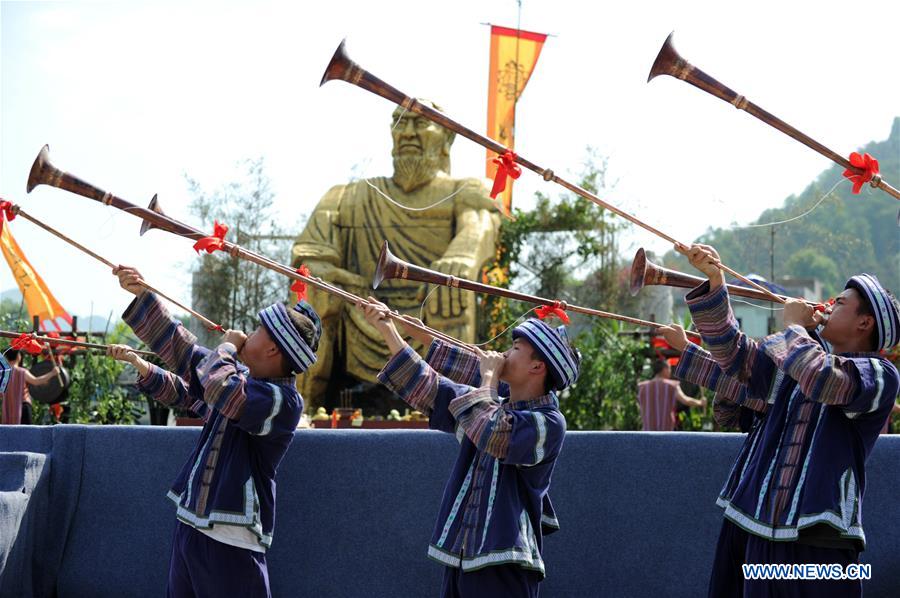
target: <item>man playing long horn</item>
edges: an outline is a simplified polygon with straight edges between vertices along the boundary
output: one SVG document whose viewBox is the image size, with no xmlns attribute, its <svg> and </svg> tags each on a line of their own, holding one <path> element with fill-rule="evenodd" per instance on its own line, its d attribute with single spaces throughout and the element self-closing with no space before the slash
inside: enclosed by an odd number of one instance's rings
<svg viewBox="0 0 900 598">
<path fill-rule="evenodd" d="M 422 117 L 398 108 L 393 115 L 393 176 L 371 178 L 335 186 L 323 196 L 293 248 L 293 266 L 308 265 L 311 273 L 363 297 L 372 293 L 371 284 L 382 241 L 387 240 L 400 259 L 463 278 L 478 279 L 481 266 L 494 252 L 499 219 L 487 190 L 478 178 L 456 179 L 450 177 L 450 150 L 455 134 Z M 301 381 L 301 393 L 314 401 L 321 401 L 329 381 L 345 373 L 352 379 L 375 384 L 378 371 L 389 356 L 377 331 L 350 305 L 311 288 L 308 299 L 322 317 L 324 329 L 319 361 Z M 469 343 L 475 339 L 476 305 L 470 293 L 442 286 L 430 296 L 425 319 L 428 325 Z M 374 294 L 399 312 L 418 316 L 424 295 L 422 283 L 393 280 L 385 282 Z"/>
<path fill-rule="evenodd" d="M 724 372 L 746 384 L 748 397 L 769 405 L 754 443 L 741 452 L 717 502 L 726 511 L 718 553 L 730 546 L 721 542 L 729 527 L 747 531 L 743 564 L 840 564 L 843 568 L 856 563 L 866 540 L 862 524 L 862 505 L 865 487 L 865 463 L 892 408 L 900 386 L 898 371 L 879 353 L 900 342 L 900 305 L 872 274 L 851 276 L 843 291 L 822 315 L 802 301 L 787 301 L 784 311 L 785 329 L 758 342 L 742 334 L 732 313 L 718 255 L 712 247 L 696 244 L 688 248 L 677 248 L 709 279 L 690 292 L 686 299 L 695 323 L 716 362 Z M 860 579 L 779 580 L 746 578 L 734 559 L 716 554 L 709 595 L 718 595 L 712 586 L 740 588 L 744 596 L 861 596 L 862 587 Z M 833 352 L 829 354 L 809 332 L 823 323 L 820 337 L 831 344 Z"/>
</svg>

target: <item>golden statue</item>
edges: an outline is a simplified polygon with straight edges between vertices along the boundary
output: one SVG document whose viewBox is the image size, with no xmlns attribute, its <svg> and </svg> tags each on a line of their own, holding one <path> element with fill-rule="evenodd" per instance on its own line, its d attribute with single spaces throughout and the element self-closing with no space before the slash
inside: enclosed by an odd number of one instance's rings
<svg viewBox="0 0 900 598">
<path fill-rule="evenodd" d="M 305 263 L 312 274 L 360 296 L 373 295 L 397 311 L 418 317 L 425 292 L 423 284 L 413 281 L 386 280 L 376 291 L 370 288 L 383 239 L 389 242 L 393 253 L 404 260 L 463 278 L 478 279 L 484 262 L 494 254 L 499 218 L 485 185 L 477 178 L 456 179 L 450 177 L 450 150 L 455 134 L 414 113 L 398 109 L 394 112 L 393 143 L 394 176 L 369 178 L 335 186 L 323 196 L 294 245 L 291 258 L 295 268 Z M 322 319 L 323 331 L 316 365 L 299 378 L 301 394 L 313 405 L 323 404 L 329 382 L 347 377 L 370 384 L 390 356 L 379 334 L 369 326 L 362 315 L 350 304 L 310 287 L 308 299 Z M 476 308 L 474 298 L 462 290 L 439 287 L 429 295 L 424 320 L 428 325 L 468 342 L 475 340 Z"/>
</svg>

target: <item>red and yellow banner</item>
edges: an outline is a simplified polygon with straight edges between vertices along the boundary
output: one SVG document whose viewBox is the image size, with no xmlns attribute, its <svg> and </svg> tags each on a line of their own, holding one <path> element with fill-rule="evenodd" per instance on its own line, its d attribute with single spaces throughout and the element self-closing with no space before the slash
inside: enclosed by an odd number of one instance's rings
<svg viewBox="0 0 900 598">
<path fill-rule="evenodd" d="M 34 269 L 11 234 L 8 222 L 0 222 L 0 247 L 22 294 L 30 316 L 39 316 L 40 330 L 50 330 L 50 327 L 58 331 L 62 330 L 56 319 L 60 318 L 71 326 L 72 318 L 54 297 L 41 277 Z"/>
<path fill-rule="evenodd" d="M 510 149 L 514 149 L 515 123 L 515 106 L 525 87 L 533 71 L 547 35 L 538 33 L 496 26 L 491 26 L 491 32 L 487 136 Z M 493 161 L 497 154 L 488 150 L 486 160 L 486 177 L 493 179 L 497 170 L 497 165 Z M 505 211 L 510 214 L 512 197 L 512 181 L 508 181 L 506 189 L 502 193 L 502 203 Z"/>
</svg>

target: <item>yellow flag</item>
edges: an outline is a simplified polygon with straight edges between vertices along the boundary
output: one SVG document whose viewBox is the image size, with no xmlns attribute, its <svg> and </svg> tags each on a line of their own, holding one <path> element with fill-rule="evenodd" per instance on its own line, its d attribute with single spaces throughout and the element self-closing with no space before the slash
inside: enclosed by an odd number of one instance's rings
<svg viewBox="0 0 900 598">
<path fill-rule="evenodd" d="M 496 26 L 492 26 L 491 31 L 487 136 L 510 149 L 514 149 L 515 121 L 515 104 L 522 93 L 534 69 L 544 42 L 547 36 L 543 34 Z M 506 188 L 502 193 L 502 203 L 505 211 L 510 214 L 512 197 L 512 180 L 507 180 Z M 489 150 L 487 154 L 486 175 L 493 180 L 498 167 L 492 160 L 497 157 L 495 152 Z"/>
<path fill-rule="evenodd" d="M 13 237 L 9 229 L 9 223 L 0 222 L 0 247 L 22 294 L 30 316 L 39 316 L 40 330 L 50 330 L 50 326 L 57 331 L 62 330 L 56 319 L 60 318 L 71 326 L 72 318 L 59 303 L 47 287 L 44 281 L 31 265 Z"/>
</svg>

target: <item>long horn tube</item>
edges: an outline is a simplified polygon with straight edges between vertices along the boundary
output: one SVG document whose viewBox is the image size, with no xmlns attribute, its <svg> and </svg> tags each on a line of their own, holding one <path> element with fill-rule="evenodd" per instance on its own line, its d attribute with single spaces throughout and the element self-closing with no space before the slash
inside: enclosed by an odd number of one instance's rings
<svg viewBox="0 0 900 598">
<path fill-rule="evenodd" d="M 31 333 L 25 333 L 30 337 L 37 341 L 50 344 L 80 347 L 106 350 L 109 345 L 78 341 L 60 338 L 55 338 L 47 336 L 38 335 Z M 0 337 L 15 339 L 19 337 L 24 333 L 0 330 Z M 129 349 L 135 353 L 144 356 L 155 356 L 154 352 L 133 349 Z"/>
<path fill-rule="evenodd" d="M 552 306 L 562 302 L 552 300 L 445 274 L 434 270 L 412 264 L 397 257 L 390 251 L 388 241 L 383 242 L 373 281 L 373 288 L 377 288 L 385 279 L 396 279 L 409 280 L 469 290 L 545 306 Z M 585 307 L 566 304 L 562 308 L 569 311 L 626 322 L 649 328 L 658 328 L 665 325 L 654 322 Z M 687 332 L 697 338 L 697 333 Z"/>
<path fill-rule="evenodd" d="M 200 231 L 164 214 L 137 206 L 55 167 L 49 160 L 49 148 L 46 144 L 39 153 L 32 167 L 26 188 L 29 193 L 38 185 L 45 184 L 65 190 L 115 207 L 149 222 L 156 228 L 193 240 L 198 240 L 208 236 Z M 223 250 L 238 258 L 246 260 L 279 273 L 294 280 L 300 281 L 354 304 L 369 304 L 367 300 L 329 284 L 317 277 L 301 275 L 293 269 L 264 256 L 245 249 L 229 241 L 225 241 Z M 395 312 L 388 312 L 391 318 L 401 322 L 405 327 L 415 329 L 454 345 L 468 349 L 472 346 L 442 332 L 410 322 Z"/>
<path fill-rule="evenodd" d="M 320 85 L 332 79 L 343 80 L 398 104 L 404 109 L 422 116 L 490 150 L 502 155 L 511 150 L 502 145 L 467 128 L 443 114 L 407 95 L 371 74 L 349 58 L 342 41 L 325 70 Z M 545 181 L 552 181 L 588 200 L 610 211 L 679 247 L 688 247 L 683 243 L 610 204 L 602 200 L 594 194 L 556 175 L 552 170 L 543 168 L 516 154 L 514 161 L 543 177 Z M 767 289 L 719 262 L 719 268 L 764 293 L 770 293 Z M 784 302 L 775 295 L 771 294 L 774 301 Z"/>
<path fill-rule="evenodd" d="M 683 80 L 708 93 L 748 113 L 823 155 L 846 169 L 857 174 L 863 174 L 864 170 L 854 167 L 847 159 L 751 102 L 744 96 L 737 93 L 693 65 L 679 55 L 672 42 L 674 31 L 666 39 L 649 73 L 648 82 L 659 75 L 667 75 Z M 890 185 L 879 175 L 874 175 L 870 182 L 870 186 L 881 189 L 896 199 L 900 200 L 900 191 Z"/>
<path fill-rule="evenodd" d="M 644 286 L 657 285 L 681 288 L 693 288 L 705 281 L 705 279 L 678 271 L 659 266 L 648 259 L 644 249 L 640 248 L 635 255 L 632 265 L 630 279 L 630 292 L 632 296 L 636 295 Z M 753 289 L 730 284 L 726 284 L 728 294 L 766 301 L 772 301 L 770 296 Z M 803 300 L 812 306 L 820 306 L 820 303 L 807 300 Z M 785 300 L 791 298 L 783 295 L 777 295 Z"/>
<path fill-rule="evenodd" d="M 29 221 L 64 241 L 112 269 L 117 268 L 115 264 L 58 231 L 22 210 L 20 206 L 14 204 L 11 209 L 16 214 Z M 216 330 L 224 332 L 224 328 L 201 314 L 177 301 L 150 285 L 145 280 L 140 280 L 138 284 L 161 297 L 180 308 L 186 311 L 199 320 L 210 330 Z"/>
</svg>

